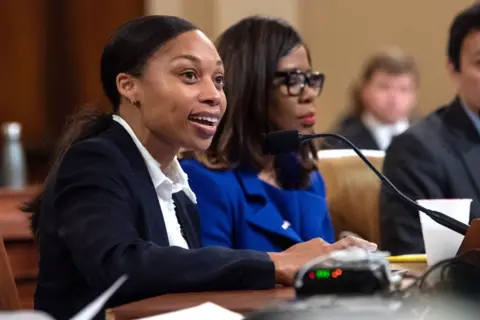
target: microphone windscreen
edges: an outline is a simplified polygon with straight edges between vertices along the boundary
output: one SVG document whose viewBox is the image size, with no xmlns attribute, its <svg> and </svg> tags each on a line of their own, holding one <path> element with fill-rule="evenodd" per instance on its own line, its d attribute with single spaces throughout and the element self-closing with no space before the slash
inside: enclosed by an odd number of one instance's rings
<svg viewBox="0 0 480 320">
<path fill-rule="evenodd" d="M 271 155 L 290 153 L 299 150 L 301 143 L 300 137 L 298 131 L 294 130 L 286 130 L 284 131 L 279 131 L 273 132 L 266 134 L 264 139 L 263 150 L 265 154 L 273 154 Z"/>
</svg>

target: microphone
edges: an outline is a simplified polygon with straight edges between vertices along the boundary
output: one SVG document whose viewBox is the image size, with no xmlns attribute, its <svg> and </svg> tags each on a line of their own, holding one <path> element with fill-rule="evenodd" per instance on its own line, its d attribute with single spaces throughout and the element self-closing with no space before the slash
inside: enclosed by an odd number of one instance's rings
<svg viewBox="0 0 480 320">
<path fill-rule="evenodd" d="M 274 155 L 288 153 L 296 151 L 300 148 L 301 144 L 317 138 L 322 138 L 331 137 L 342 141 L 348 145 L 379 178 L 385 186 L 395 193 L 403 202 L 412 207 L 427 214 L 433 220 L 445 227 L 465 236 L 469 226 L 438 211 L 428 209 L 420 205 L 408 197 L 395 187 L 390 180 L 377 170 L 355 145 L 349 140 L 341 135 L 330 133 L 326 133 L 307 135 L 301 134 L 295 130 L 285 130 L 268 133 L 265 137 L 263 147 L 264 153 Z"/>
</svg>

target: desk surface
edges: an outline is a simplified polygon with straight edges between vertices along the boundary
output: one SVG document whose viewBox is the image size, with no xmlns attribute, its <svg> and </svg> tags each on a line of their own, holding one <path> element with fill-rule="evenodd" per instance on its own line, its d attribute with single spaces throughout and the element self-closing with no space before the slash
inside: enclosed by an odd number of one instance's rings
<svg viewBox="0 0 480 320">
<path fill-rule="evenodd" d="M 261 308 L 294 298 L 294 289 L 290 287 L 280 287 L 268 290 L 236 291 L 214 292 L 197 292 L 177 294 L 170 294 L 143 300 L 118 307 L 107 311 L 107 318 L 118 320 L 141 318 L 182 309 L 199 305 L 206 302 L 212 302 L 227 309 L 240 313 L 245 314 Z"/>
<path fill-rule="evenodd" d="M 107 311 L 107 319 L 124 320 L 146 317 L 178 310 L 199 305 L 206 302 L 212 302 L 220 306 L 238 313 L 245 314 L 294 298 L 294 288 L 279 287 L 271 290 L 241 291 L 207 292 L 197 292 L 177 294 L 170 294 L 156 297 L 135 302 L 111 309 Z M 391 268 L 404 268 L 414 272 L 423 272 L 427 266 L 423 263 L 416 264 L 394 264 Z"/>
</svg>

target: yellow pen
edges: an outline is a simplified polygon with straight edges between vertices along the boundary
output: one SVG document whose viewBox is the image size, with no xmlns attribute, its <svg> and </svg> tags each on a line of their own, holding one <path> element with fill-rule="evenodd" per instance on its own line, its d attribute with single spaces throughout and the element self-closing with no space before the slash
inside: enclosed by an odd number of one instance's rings
<svg viewBox="0 0 480 320">
<path fill-rule="evenodd" d="M 410 255 L 409 255 L 389 256 L 388 259 L 389 263 L 426 263 L 427 259 L 425 254 L 412 254 Z"/>
</svg>

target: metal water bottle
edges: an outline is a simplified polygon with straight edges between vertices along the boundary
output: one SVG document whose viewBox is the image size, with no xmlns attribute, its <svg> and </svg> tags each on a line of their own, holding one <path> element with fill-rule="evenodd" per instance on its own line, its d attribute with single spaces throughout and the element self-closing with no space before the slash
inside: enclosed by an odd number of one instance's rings
<svg viewBox="0 0 480 320">
<path fill-rule="evenodd" d="M 1 180 L 0 182 L 2 187 L 6 187 L 14 189 L 23 189 L 26 183 L 26 164 L 23 146 L 21 140 L 21 125 L 17 122 L 8 122 L 2 124 L 3 142 L 1 169 Z"/>
</svg>

